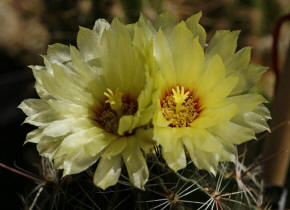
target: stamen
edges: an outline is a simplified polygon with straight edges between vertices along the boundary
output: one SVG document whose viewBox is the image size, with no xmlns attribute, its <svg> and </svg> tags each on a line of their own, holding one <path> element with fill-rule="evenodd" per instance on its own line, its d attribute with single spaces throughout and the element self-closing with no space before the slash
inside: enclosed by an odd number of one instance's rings
<svg viewBox="0 0 290 210">
<path fill-rule="evenodd" d="M 188 90 L 185 91 L 185 88 L 181 86 L 176 86 L 176 88 L 173 88 L 167 92 L 166 92 L 164 96 L 160 101 L 162 109 L 162 113 L 165 119 L 169 121 L 169 126 L 172 127 L 189 127 L 194 120 L 197 119 L 202 111 L 201 104 L 200 106 L 199 100 L 193 93 L 192 91 Z"/>
</svg>

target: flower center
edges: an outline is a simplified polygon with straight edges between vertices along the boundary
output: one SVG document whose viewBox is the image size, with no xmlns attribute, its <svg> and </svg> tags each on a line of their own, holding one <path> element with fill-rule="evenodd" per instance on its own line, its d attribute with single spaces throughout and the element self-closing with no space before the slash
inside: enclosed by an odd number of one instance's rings
<svg viewBox="0 0 290 210">
<path fill-rule="evenodd" d="M 163 97 L 160 101 L 162 113 L 165 119 L 170 122 L 169 126 L 172 127 L 190 127 L 190 124 L 196 119 L 197 119 L 202 111 L 199 101 L 199 98 L 194 97 L 194 96 L 193 92 L 189 90 L 185 90 L 183 86 L 177 86 L 166 92 L 165 93 Z"/>
<path fill-rule="evenodd" d="M 103 94 L 108 98 L 102 104 L 102 106 L 98 109 L 95 120 L 101 128 L 110 133 L 112 133 L 118 135 L 118 126 L 120 118 L 125 115 L 133 115 L 136 113 L 138 106 L 137 100 L 132 97 L 128 94 L 123 94 L 117 89 L 114 93 L 111 89 L 107 89 L 107 90 L 108 91 Z"/>
</svg>

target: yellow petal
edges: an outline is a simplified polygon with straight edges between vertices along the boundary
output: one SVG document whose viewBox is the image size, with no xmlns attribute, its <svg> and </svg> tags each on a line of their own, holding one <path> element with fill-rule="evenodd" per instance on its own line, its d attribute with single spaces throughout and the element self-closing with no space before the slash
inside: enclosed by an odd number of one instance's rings
<svg viewBox="0 0 290 210">
<path fill-rule="evenodd" d="M 95 23 L 93 30 L 88 29 L 83 27 L 80 27 L 77 38 L 77 44 L 84 59 L 87 61 L 94 59 L 100 56 L 100 50 L 101 50 L 100 46 L 100 42 L 102 35 L 104 31 L 109 29 L 110 27 L 109 23 L 106 20 L 102 19 L 98 19 Z"/>
<path fill-rule="evenodd" d="M 119 154 L 127 147 L 128 141 L 127 137 L 119 137 L 121 138 L 117 138 L 113 140 L 112 140 L 108 147 L 107 147 L 102 155 L 102 157 L 110 157 L 115 156 Z"/>
<path fill-rule="evenodd" d="M 219 153 L 223 150 L 223 146 L 217 138 L 210 133 L 204 129 L 196 129 L 191 135 L 192 141 L 196 149 L 197 147 L 199 151 L 200 150 L 207 152 L 218 153 Z"/>
<path fill-rule="evenodd" d="M 258 114 L 267 120 L 272 119 L 271 116 L 271 114 L 268 108 L 263 104 L 259 104 L 253 111 L 254 112 L 257 114 Z"/>
<path fill-rule="evenodd" d="M 147 181 L 149 176 L 149 172 L 147 166 L 146 161 L 138 145 L 135 141 L 137 140 L 135 139 L 130 139 L 126 148 L 122 153 L 122 157 L 124 161 L 125 165 L 127 169 L 130 181 L 134 186 L 140 189 L 144 190 L 144 186 Z"/>
<path fill-rule="evenodd" d="M 245 95 L 240 95 L 227 98 L 226 101 L 229 103 L 234 103 L 238 106 L 239 110 L 238 114 L 239 113 L 243 113 L 246 112 L 251 111 L 260 104 L 266 102 L 265 98 L 263 96 L 256 94 L 243 94 Z"/>
<path fill-rule="evenodd" d="M 232 32 L 224 30 L 218 30 L 214 35 L 212 39 L 211 39 L 207 48 L 206 51 L 207 58 L 209 58 L 217 54 L 218 55 L 225 61 L 231 57 L 234 53 L 237 47 L 237 41 L 240 31 L 234 31 Z"/>
<path fill-rule="evenodd" d="M 166 33 L 170 31 L 178 22 L 177 18 L 172 14 L 167 12 L 165 12 L 163 13 L 157 17 L 156 21 L 155 22 L 155 28 L 158 30 L 160 28 L 166 32 Z"/>
<path fill-rule="evenodd" d="M 62 157 L 64 161 L 66 157 L 70 155 L 69 154 L 80 149 L 81 148 L 85 150 L 87 156 L 95 156 L 99 154 L 103 149 L 107 147 L 107 146 L 112 140 L 113 139 L 109 137 L 111 136 L 106 136 L 101 130 L 95 127 L 87 129 L 81 130 L 78 132 L 70 135 L 65 138 L 60 146 L 60 147 L 57 152 L 56 157 Z"/>
<path fill-rule="evenodd" d="M 256 64 L 249 64 L 247 73 L 246 74 L 246 80 L 248 83 L 247 89 L 248 88 L 250 88 L 257 84 L 260 80 L 262 76 L 268 69 L 268 67 L 261 66 Z"/>
<path fill-rule="evenodd" d="M 209 60 L 203 73 L 200 77 L 200 78 L 197 85 L 197 92 L 196 94 L 201 97 L 205 95 L 205 96 L 211 92 L 213 88 L 215 88 L 225 76 L 226 70 L 222 60 L 220 56 L 216 55 Z"/>
<path fill-rule="evenodd" d="M 122 135 L 127 132 L 131 133 L 136 127 L 140 127 L 147 124 L 152 118 L 154 112 L 153 111 L 155 108 L 153 103 L 152 102 L 152 95 L 154 91 L 154 85 L 152 79 L 150 77 L 148 72 L 146 72 L 146 83 L 143 89 L 139 95 L 137 100 L 138 102 L 138 109 L 135 115 L 131 116 L 131 115 L 121 117 L 119 121 L 119 125 L 118 132 L 121 136 Z"/>
<path fill-rule="evenodd" d="M 250 112 L 248 112 L 242 113 L 235 117 L 232 121 L 246 127 L 253 129 L 255 132 L 256 133 L 260 133 L 267 130 L 269 133 L 270 131 L 270 129 L 267 123 L 267 119 L 254 111 Z"/>
<path fill-rule="evenodd" d="M 145 16 L 141 14 L 136 26 L 135 28 L 134 26 L 134 33 L 133 44 L 138 47 L 141 51 L 145 51 L 145 53 L 148 57 L 149 56 L 152 58 L 153 47 L 152 44 L 153 35 L 157 32 L 156 31 L 152 24 Z"/>
<path fill-rule="evenodd" d="M 70 135 L 63 140 L 57 151 L 54 155 L 53 158 L 55 166 L 60 169 L 64 169 L 63 176 L 70 174 L 78 173 L 85 170 L 97 161 L 100 155 L 100 152 L 110 143 L 111 139 L 107 136 L 99 131 L 99 130 L 95 128 L 90 128 L 92 129 L 83 130 L 74 134 Z"/>
<path fill-rule="evenodd" d="M 99 57 L 100 49 L 99 45 L 100 39 L 100 38 L 96 32 L 92 30 L 82 27 L 80 27 L 77 38 L 77 44 L 83 57 L 85 61 L 89 60 Z"/>
<path fill-rule="evenodd" d="M 235 75 L 239 76 L 240 79 L 239 82 L 233 91 L 232 94 L 235 94 L 243 92 L 249 88 L 248 82 L 247 80 L 251 78 L 246 78 L 247 73 L 250 60 L 251 53 L 251 49 L 250 47 L 246 47 L 242 49 L 241 49 L 227 60 L 226 67 L 228 71 L 227 74 L 230 75 Z"/>
<path fill-rule="evenodd" d="M 57 43 L 56 44 L 50 45 L 48 47 L 47 53 L 47 57 L 51 62 L 56 63 L 63 63 L 67 62 L 71 60 L 70 52 L 69 51 L 69 47 L 65 45 Z"/>
<path fill-rule="evenodd" d="M 53 110 L 51 109 L 47 110 L 45 110 L 36 114 L 30 116 L 26 118 L 24 122 L 22 123 L 28 123 L 37 126 L 45 126 L 54 121 L 57 120 L 61 119 L 61 116 Z"/>
<path fill-rule="evenodd" d="M 202 15 L 202 12 L 198 12 L 187 19 L 186 22 L 187 27 L 189 28 L 193 35 L 193 37 L 198 37 L 199 42 L 202 48 L 204 47 L 206 39 L 206 32 L 204 28 L 199 24 L 199 21 Z"/>
<path fill-rule="evenodd" d="M 101 41 L 102 46 L 101 61 L 102 69 L 101 73 L 104 77 L 105 82 L 113 91 L 118 88 L 124 93 L 129 93 L 134 96 L 138 96 L 145 83 L 145 74 L 144 55 L 134 46 L 132 44 L 131 36 L 126 26 L 116 19 L 114 19 L 111 26 L 111 29 L 103 33 L 102 42 Z M 112 58 L 115 60 L 112 63 Z"/>
<path fill-rule="evenodd" d="M 121 158 L 118 154 L 118 156 L 115 156 L 106 158 L 102 157 L 95 172 L 93 181 L 95 185 L 103 189 L 104 190 L 109 187 L 115 185 L 118 181 L 119 177 L 121 173 Z"/>
<path fill-rule="evenodd" d="M 182 22 L 175 26 L 170 37 L 170 46 L 172 54 L 176 74 L 175 75 L 177 84 L 181 84 L 187 87 L 192 88 L 197 81 L 199 76 L 202 69 L 202 65 L 204 60 L 204 53 L 198 41 L 198 37 L 195 39 L 193 39 L 193 35 L 184 22 Z"/>
<path fill-rule="evenodd" d="M 135 137 L 136 135 L 136 141 L 140 148 L 141 147 L 144 151 L 145 153 L 149 153 L 151 148 L 155 145 L 155 141 L 152 140 L 153 136 L 153 129 L 147 129 L 139 128 L 141 129 L 137 129 L 136 132 Z"/>
<path fill-rule="evenodd" d="M 42 136 L 38 144 L 37 145 L 37 150 L 41 156 L 45 157 L 51 160 L 52 160 L 58 148 L 62 141 L 62 138 L 57 138 L 45 136 L 42 135 Z"/>
<path fill-rule="evenodd" d="M 140 126 L 142 126 L 148 123 L 152 118 L 153 113 L 155 108 L 152 102 L 152 96 L 155 90 L 154 87 L 154 82 L 152 78 L 150 76 L 148 72 L 145 73 L 146 78 L 146 82 L 144 87 L 142 91 L 140 93 L 137 100 L 138 102 L 138 109 L 136 114 L 135 116 L 139 119 L 136 119 L 134 120 L 139 122 L 134 124 L 135 127 Z"/>
<path fill-rule="evenodd" d="M 40 112 L 50 109 L 50 107 L 45 101 L 38 99 L 27 99 L 22 102 L 21 103 L 18 107 L 19 108 L 28 116 L 34 115 Z"/>
<path fill-rule="evenodd" d="M 57 110 L 57 112 L 61 114 L 64 118 L 73 118 L 71 117 L 79 118 L 83 118 L 85 117 L 90 118 L 92 119 L 95 115 L 95 113 L 93 111 L 82 105 L 77 104 L 70 102 L 72 101 L 54 100 L 50 99 L 50 100 L 46 102 L 51 106 L 52 109 Z M 98 105 L 96 102 L 96 106 Z"/>
<path fill-rule="evenodd" d="M 132 131 L 132 126 L 134 118 L 132 115 L 128 115 L 126 116 L 122 116 L 119 121 L 118 134 L 120 135 L 124 135 L 124 133 L 128 131 L 130 134 Z"/>
<path fill-rule="evenodd" d="M 189 138 L 185 138 L 184 137 L 183 142 L 189 154 L 191 159 L 197 168 L 202 169 L 209 171 L 215 175 L 216 173 L 219 160 L 219 155 L 214 153 L 209 153 L 204 151 L 200 151 L 198 147 L 197 149 L 194 145 L 194 139 Z"/>
<path fill-rule="evenodd" d="M 238 112 L 238 108 L 236 104 L 223 104 L 218 107 L 214 108 L 210 108 L 203 110 L 198 118 L 192 122 L 191 127 L 196 128 L 208 128 L 216 125 L 220 123 L 226 122 L 233 118 Z"/>
<path fill-rule="evenodd" d="M 86 63 L 80 53 L 75 47 L 71 46 L 70 47 L 70 52 L 72 59 L 72 66 L 75 72 L 76 71 L 82 79 L 88 82 L 93 80 L 97 80 L 98 82 L 98 78 L 99 74 L 98 69 L 94 68 Z"/>
<path fill-rule="evenodd" d="M 218 136 L 225 141 L 229 143 L 236 144 L 240 144 L 247 141 L 254 139 L 256 139 L 254 130 L 250 129 L 251 128 L 244 127 L 238 124 L 229 121 L 222 124 L 219 124 L 210 129 L 211 132 Z"/>
<path fill-rule="evenodd" d="M 161 71 L 162 76 L 169 86 L 173 84 L 176 84 L 176 75 L 174 66 L 173 61 L 173 56 L 167 39 L 164 34 L 162 30 L 159 30 L 156 35 L 155 39 L 154 40 L 154 47 L 155 45 L 154 52 L 154 56 L 157 61 L 159 67 Z"/>
<path fill-rule="evenodd" d="M 243 48 L 237 52 L 226 61 L 225 64 L 227 68 L 228 72 L 226 73 L 230 74 L 238 72 L 246 71 L 250 61 L 251 55 L 251 49 L 250 47 L 246 47 L 244 48 Z"/>
<path fill-rule="evenodd" d="M 46 100 L 55 99 L 54 97 L 50 95 L 48 91 L 41 85 L 38 83 L 36 83 L 35 86 L 36 91 L 38 95 L 41 99 Z"/>
<path fill-rule="evenodd" d="M 35 143 L 39 143 L 43 136 L 42 129 L 36 129 L 30 132 L 26 135 L 26 141 L 23 143 L 26 144 L 28 142 Z"/>
<path fill-rule="evenodd" d="M 95 163 L 99 158 L 98 156 L 91 156 L 87 155 L 85 150 L 83 149 L 85 148 L 81 148 L 77 151 L 75 151 L 69 154 L 63 162 L 63 163 L 56 168 L 61 169 L 63 169 L 63 173 L 62 175 L 63 177 L 67 175 L 80 173 L 81 172 L 85 170 Z M 58 162 L 58 157 L 54 157 L 54 162 L 56 166 Z"/>
<path fill-rule="evenodd" d="M 73 102 L 77 104 L 82 104 L 82 103 L 79 97 L 73 97 L 72 92 L 71 90 L 64 88 L 65 87 L 61 85 L 58 80 L 55 79 L 52 73 L 45 70 L 37 70 L 33 69 L 33 73 L 36 80 L 39 85 L 43 87 L 47 93 L 55 98 L 60 100 L 64 100 Z"/>
<path fill-rule="evenodd" d="M 103 32 L 109 29 L 110 28 L 110 24 L 104 19 L 100 19 L 96 20 L 96 21 L 94 25 L 93 30 L 97 32 L 98 36 L 101 36 Z"/>
<path fill-rule="evenodd" d="M 186 167 L 186 159 L 182 142 L 182 140 L 176 137 L 172 131 L 171 129 L 161 128 L 155 128 L 154 133 L 154 139 L 157 140 L 157 143 L 162 146 L 162 155 L 168 165 L 172 170 L 176 171 Z"/>
<path fill-rule="evenodd" d="M 43 130 L 43 134 L 49 136 L 54 137 L 63 136 L 71 132 L 77 132 L 83 129 L 88 129 L 94 127 L 95 127 L 95 123 L 86 118 L 69 118 L 62 120 L 58 120 L 51 123 Z"/>
<path fill-rule="evenodd" d="M 211 92 L 206 95 L 202 100 L 202 103 L 206 105 L 205 106 L 209 107 L 214 106 L 225 99 L 228 95 L 229 96 L 232 91 L 237 84 L 239 80 L 240 79 L 236 76 L 230 76 L 226 78 L 221 80 L 219 84 L 217 84 L 215 88 L 213 88 Z"/>
<path fill-rule="evenodd" d="M 80 103 L 86 106 L 92 106 L 94 103 L 95 99 L 94 94 L 96 97 L 95 92 L 87 90 L 88 84 L 84 87 L 81 85 L 79 85 L 79 78 L 77 79 L 73 73 L 72 73 L 63 65 L 55 64 L 51 64 L 53 71 L 55 83 L 59 84 L 59 88 L 60 86 L 62 88 L 57 91 L 62 91 L 66 93 L 67 95 L 76 100 L 80 101 Z"/>
</svg>

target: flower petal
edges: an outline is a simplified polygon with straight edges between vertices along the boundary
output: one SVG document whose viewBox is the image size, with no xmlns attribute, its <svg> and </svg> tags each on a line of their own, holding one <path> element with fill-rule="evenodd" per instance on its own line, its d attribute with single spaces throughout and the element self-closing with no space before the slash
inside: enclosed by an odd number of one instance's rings
<svg viewBox="0 0 290 210">
<path fill-rule="evenodd" d="M 90 129 L 84 130 L 68 136 L 63 140 L 57 151 L 53 156 L 55 168 L 64 169 L 63 176 L 70 174 L 78 173 L 85 170 L 97 161 L 100 155 L 100 153 L 111 141 L 110 137 L 106 136 L 98 129 L 94 127 Z"/>
<path fill-rule="evenodd" d="M 77 44 L 83 57 L 85 61 L 91 60 L 95 58 L 99 57 L 100 51 L 101 50 L 99 44 L 100 46 L 100 41 L 101 37 L 96 31 L 92 30 L 82 27 L 80 27 L 77 38 Z"/>
<path fill-rule="evenodd" d="M 52 72 L 50 71 L 51 72 L 44 70 L 39 70 L 33 69 L 33 73 L 36 80 L 39 86 L 43 86 L 41 87 L 51 96 L 57 99 L 62 100 L 69 101 L 78 104 L 83 104 L 83 103 L 80 98 L 75 96 L 73 93 L 74 92 L 70 89 L 65 88 L 61 83 L 61 81 L 55 79 Z"/>
<path fill-rule="evenodd" d="M 233 119 L 232 121 L 243 126 L 253 129 L 255 132 L 256 133 L 260 133 L 267 130 L 269 133 L 270 131 L 270 129 L 267 123 L 267 119 L 263 116 L 256 112 L 256 110 L 255 110 L 251 112 L 247 112 L 240 114 L 234 118 Z"/>
<path fill-rule="evenodd" d="M 219 124 L 211 128 L 210 129 L 211 132 L 218 136 L 225 141 L 229 143 L 236 144 L 240 144 L 247 141 L 254 139 L 256 139 L 254 130 L 251 129 L 229 121 L 222 124 Z"/>
<path fill-rule="evenodd" d="M 217 54 L 218 55 L 224 60 L 222 61 L 227 61 L 234 53 L 237 47 L 237 41 L 240 31 L 233 31 L 233 32 L 225 30 L 218 30 L 214 35 L 210 41 L 206 51 L 207 58 L 209 58 Z"/>
<path fill-rule="evenodd" d="M 153 129 L 146 129 L 140 128 L 136 130 L 136 135 L 135 133 L 136 139 L 136 141 L 139 146 L 143 149 L 145 153 L 149 153 L 150 152 L 150 148 L 151 150 L 155 144 L 155 141 L 152 140 L 153 136 Z"/>
<path fill-rule="evenodd" d="M 175 135 L 174 134 L 170 129 L 166 128 L 155 128 L 154 133 L 154 139 L 157 140 L 157 143 L 162 146 L 162 154 L 168 165 L 172 170 L 176 171 L 186 167 L 186 159 L 182 142 L 182 140 Z"/>
<path fill-rule="evenodd" d="M 237 84 L 239 80 L 240 79 L 236 76 L 230 76 L 226 78 L 221 80 L 219 84 L 217 84 L 215 88 L 202 99 L 204 100 L 202 100 L 205 105 L 209 107 L 214 106 L 225 99 L 226 97 L 230 95 L 230 94 Z"/>
<path fill-rule="evenodd" d="M 68 155 L 62 164 L 63 165 L 58 165 L 58 160 L 56 157 L 55 162 L 55 167 L 59 168 L 60 169 L 64 169 L 62 175 L 63 177 L 67 175 L 80 173 L 81 172 L 85 170 L 94 164 L 99 158 L 99 156 L 88 156 L 84 148 L 80 148 L 80 149 L 73 152 Z"/>
<path fill-rule="evenodd" d="M 104 158 L 106 157 L 101 158 L 101 159 L 95 172 L 93 180 L 94 184 L 104 190 L 109 187 L 116 184 L 118 181 L 119 177 L 121 173 L 121 156 L 119 155 L 111 157 Z"/>
<path fill-rule="evenodd" d="M 189 28 L 193 35 L 193 37 L 198 37 L 198 41 L 203 49 L 206 41 L 206 32 L 204 28 L 199 24 L 199 21 L 202 15 L 202 12 L 199 12 L 195 14 L 191 16 L 191 17 L 186 20 L 186 24 L 188 28 Z"/>
<path fill-rule="evenodd" d="M 54 158 L 55 158 L 55 162 L 59 162 L 61 165 L 70 155 L 75 155 L 75 151 L 77 151 L 83 149 L 86 154 L 86 156 L 88 156 L 92 157 L 98 155 L 103 149 L 107 147 L 108 143 L 109 145 L 113 137 L 107 136 L 99 129 L 95 127 L 92 128 L 83 130 L 81 130 L 76 133 L 70 135 L 65 138 L 60 146 Z"/>
<path fill-rule="evenodd" d="M 246 47 L 242 49 L 229 58 L 225 64 L 227 69 L 227 74 L 230 75 L 236 75 L 240 77 L 239 82 L 235 88 L 232 93 L 233 95 L 236 94 L 241 93 L 249 88 L 247 83 L 248 83 L 246 76 L 246 73 L 249 65 L 251 53 L 251 49 L 250 47 Z"/>
<path fill-rule="evenodd" d="M 238 114 L 239 113 L 242 113 L 251 111 L 255 109 L 259 104 L 267 102 L 263 96 L 256 94 L 243 94 L 245 95 L 240 95 L 227 98 L 226 101 L 229 103 L 234 103 L 238 106 L 239 110 Z"/>
<path fill-rule="evenodd" d="M 146 72 L 146 83 L 144 88 L 139 95 L 137 100 L 138 102 L 138 109 L 135 115 L 131 116 L 131 115 L 122 116 L 119 121 L 119 125 L 118 130 L 119 135 L 122 135 L 127 132 L 132 133 L 133 129 L 140 127 L 147 124 L 152 118 L 154 111 L 154 105 L 152 102 L 152 96 L 154 89 L 154 85 L 152 79 L 150 77 L 148 72 Z"/>
<path fill-rule="evenodd" d="M 268 69 L 268 67 L 261 66 L 256 64 L 249 64 L 247 73 L 246 74 L 246 80 L 248 83 L 248 89 L 252 87 L 257 84 L 260 80 L 262 76 Z"/>
<path fill-rule="evenodd" d="M 144 61 L 144 55 L 139 51 L 136 48 L 132 43 L 132 39 L 130 34 L 126 26 L 116 19 L 114 19 L 111 25 L 111 30 L 105 31 L 103 34 L 101 45 L 102 45 L 101 60 L 102 70 L 101 72 L 108 87 L 114 91 L 118 88 L 122 93 L 129 93 L 133 96 L 137 98 L 145 83 L 145 68 L 146 64 Z M 114 62 L 112 62 L 112 58 L 114 58 Z"/>
<path fill-rule="evenodd" d="M 149 173 L 145 159 L 139 147 L 135 141 L 137 140 L 133 138 L 128 141 L 128 145 L 126 149 L 123 151 L 122 156 L 127 169 L 130 181 L 134 186 L 140 189 L 144 190 L 144 186 L 148 179 L 149 175 Z"/>
<path fill-rule="evenodd" d="M 134 116 L 130 115 L 125 115 L 127 116 L 122 116 L 119 121 L 118 134 L 122 136 L 123 134 L 124 136 L 124 133 L 128 131 L 130 134 L 132 131 L 132 127 L 134 119 Z"/>
<path fill-rule="evenodd" d="M 214 108 L 212 108 L 204 109 L 198 118 L 191 123 L 191 127 L 194 128 L 208 128 L 216 125 L 220 123 L 226 122 L 233 118 L 238 112 L 238 106 L 235 104 L 222 104 Z"/>
<path fill-rule="evenodd" d="M 104 19 L 100 19 L 96 20 L 96 21 L 94 25 L 93 30 L 97 32 L 98 36 L 101 36 L 103 32 L 109 29 L 110 29 L 110 24 Z"/>
<path fill-rule="evenodd" d="M 249 47 L 245 47 L 240 50 L 228 59 L 226 63 L 225 63 L 227 70 L 227 74 L 230 75 L 235 75 L 240 77 L 239 82 L 238 84 L 232 92 L 232 95 L 238 94 L 243 92 L 254 86 L 260 79 L 262 75 L 267 69 L 268 68 L 257 65 L 253 64 L 249 64 L 251 56 L 251 48 Z"/>
<path fill-rule="evenodd" d="M 69 51 L 69 47 L 65 45 L 57 43 L 56 44 L 50 45 L 48 48 L 47 53 L 47 57 L 50 62 L 55 63 L 63 63 L 67 62 L 71 60 L 70 52 Z"/>
<path fill-rule="evenodd" d="M 57 150 L 63 139 L 62 138 L 58 138 L 50 137 L 42 135 L 40 140 L 38 144 L 37 145 L 37 150 L 41 156 L 48 158 L 50 160 L 52 160 Z"/>
<path fill-rule="evenodd" d="M 102 155 L 102 157 L 110 157 L 115 156 L 121 153 L 127 147 L 128 143 L 128 139 L 125 137 L 118 137 L 120 138 L 113 139 L 110 143 L 108 147 L 107 147 Z"/>
<path fill-rule="evenodd" d="M 28 133 L 26 137 L 26 141 L 23 143 L 25 144 L 29 142 L 32 143 L 39 143 L 41 139 L 43 136 L 42 129 L 36 129 Z"/>
<path fill-rule="evenodd" d="M 167 39 L 162 30 L 159 30 L 156 35 L 155 39 L 154 40 L 154 56 L 156 60 L 161 71 L 160 72 L 162 75 L 164 79 L 168 84 L 169 86 L 173 84 L 176 84 L 176 76 L 173 61 L 173 56 Z"/>
<path fill-rule="evenodd" d="M 60 115 L 53 110 L 51 109 L 47 110 L 45 110 L 36 114 L 32 115 L 27 117 L 23 123 L 28 123 L 37 126 L 45 126 L 54 121 L 57 120 L 61 119 Z"/>
<path fill-rule="evenodd" d="M 202 75 L 199 76 L 199 80 L 196 86 L 197 96 L 203 97 L 210 93 L 218 84 L 219 86 L 220 81 L 225 78 L 226 69 L 220 56 L 219 55 L 215 55 L 209 60 L 208 61 L 206 66 Z"/>
<path fill-rule="evenodd" d="M 50 109 L 49 105 L 44 101 L 39 99 L 27 99 L 22 102 L 21 103 L 18 107 L 19 108 L 28 116 L 34 115 L 43 111 L 46 110 Z"/>
<path fill-rule="evenodd" d="M 166 12 L 163 13 L 157 17 L 157 18 L 154 25 L 157 30 L 161 28 L 163 30 L 167 33 L 167 32 L 171 31 L 174 26 L 177 25 L 178 21 L 176 17 L 170 13 Z"/>
<path fill-rule="evenodd" d="M 194 140 L 190 138 L 186 138 L 182 140 L 189 154 L 191 159 L 197 168 L 207 170 L 214 174 L 216 174 L 218 164 L 219 160 L 219 156 L 217 154 L 205 152 L 203 151 L 199 151 L 199 149 L 195 147 L 193 142 Z"/>
<path fill-rule="evenodd" d="M 181 84 L 187 87 L 192 88 L 194 84 L 198 80 L 204 59 L 204 54 L 203 50 L 198 41 L 198 38 L 194 39 L 193 35 L 184 22 L 182 22 L 175 26 L 169 39 L 170 43 L 171 52 L 174 59 L 173 61 L 176 74 L 175 75 L 177 84 Z"/>
<path fill-rule="evenodd" d="M 70 101 L 58 100 L 51 99 L 46 102 L 50 105 L 50 106 L 52 109 L 57 110 L 58 113 L 65 118 L 83 118 L 85 117 L 93 119 L 93 118 L 95 115 L 95 113 L 87 107 L 79 104 L 76 104 Z"/>
<path fill-rule="evenodd" d="M 51 123 L 43 130 L 43 134 L 48 135 L 46 136 L 56 137 L 63 136 L 69 133 L 70 132 L 77 132 L 83 129 L 87 129 L 90 128 L 95 127 L 95 124 L 86 118 L 69 118 L 62 120 L 58 120 Z"/>
</svg>

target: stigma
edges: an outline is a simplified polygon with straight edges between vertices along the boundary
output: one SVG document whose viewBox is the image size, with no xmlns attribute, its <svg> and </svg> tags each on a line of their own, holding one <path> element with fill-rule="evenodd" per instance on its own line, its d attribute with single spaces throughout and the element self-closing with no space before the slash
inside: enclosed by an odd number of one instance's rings
<svg viewBox="0 0 290 210">
<path fill-rule="evenodd" d="M 107 91 L 104 92 L 104 94 L 107 98 L 107 101 L 106 99 L 105 103 L 110 104 L 111 109 L 112 109 L 117 112 L 120 112 L 122 105 L 122 93 L 118 90 L 120 89 L 116 89 L 116 90 L 114 93 L 111 89 L 107 88 Z"/>
<path fill-rule="evenodd" d="M 188 97 L 189 93 L 189 91 L 184 92 L 186 91 L 185 90 L 183 86 L 181 86 L 181 90 L 179 86 L 177 86 L 176 89 L 172 88 L 171 91 L 172 89 L 173 96 L 176 106 L 176 112 L 180 112 L 180 111 L 182 107 L 182 105 Z"/>
</svg>

